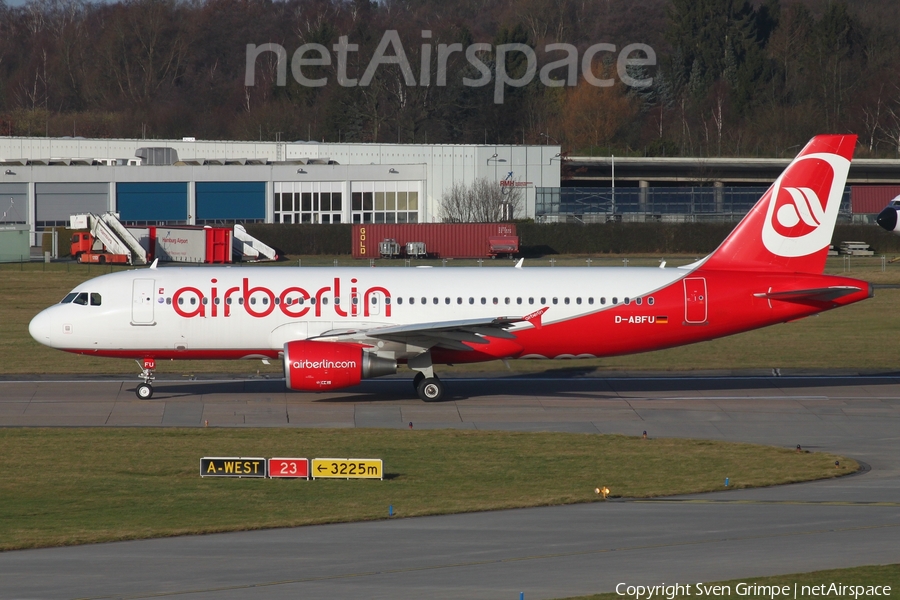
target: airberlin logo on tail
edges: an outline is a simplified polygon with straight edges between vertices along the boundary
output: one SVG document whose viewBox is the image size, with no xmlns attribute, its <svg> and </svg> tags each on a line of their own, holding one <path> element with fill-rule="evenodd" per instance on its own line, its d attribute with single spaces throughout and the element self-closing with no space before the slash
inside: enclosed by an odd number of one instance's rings
<svg viewBox="0 0 900 600">
<path fill-rule="evenodd" d="M 798 157 L 779 178 L 772 187 L 762 232 L 762 242 L 768 250 L 777 256 L 795 258 L 816 253 L 829 245 L 844 189 L 850 161 L 836 154 L 824 153 L 815 153 L 805 156 Z"/>
</svg>

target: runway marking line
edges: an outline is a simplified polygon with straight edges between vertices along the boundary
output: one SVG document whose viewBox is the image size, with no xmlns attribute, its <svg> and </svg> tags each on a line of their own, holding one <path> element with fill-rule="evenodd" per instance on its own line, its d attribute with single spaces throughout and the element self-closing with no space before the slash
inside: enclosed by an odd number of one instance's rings
<svg viewBox="0 0 900 600">
<path fill-rule="evenodd" d="M 454 568 L 476 567 L 484 565 L 596 555 L 617 552 L 669 548 L 727 542 L 739 542 L 751 540 L 767 539 L 892 528 L 900 527 L 900 523 L 853 527 L 824 529 L 767 535 L 719 538 L 676 543 L 656 544 L 571 552 L 516 557 L 425 566 L 341 574 L 248 584 L 240 584 L 210 588 L 131 595 L 96 596 L 86 597 L 79 600 L 105 600 L 109 598 L 117 598 L 127 600 L 137 600 L 147 598 L 160 598 L 202 593 L 219 592 L 315 582 L 385 575 Z"/>
</svg>

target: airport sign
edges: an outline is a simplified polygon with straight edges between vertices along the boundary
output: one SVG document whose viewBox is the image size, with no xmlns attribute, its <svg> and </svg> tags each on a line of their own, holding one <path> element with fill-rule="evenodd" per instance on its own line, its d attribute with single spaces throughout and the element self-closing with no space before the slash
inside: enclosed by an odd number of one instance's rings
<svg viewBox="0 0 900 600">
<path fill-rule="evenodd" d="M 327 478 L 353 479 L 357 478 L 370 479 L 383 479 L 383 464 L 381 459 L 356 459 L 334 458 L 313 458 L 312 463 L 312 475 L 314 479 Z"/>
<path fill-rule="evenodd" d="M 268 472 L 270 478 L 298 478 L 309 479 L 309 460 L 306 458 L 270 458 L 268 461 Z"/>
<path fill-rule="evenodd" d="M 200 464 L 200 477 L 227 477 L 250 478 L 265 478 L 267 475 L 265 458 L 228 457 L 203 457 Z"/>
</svg>

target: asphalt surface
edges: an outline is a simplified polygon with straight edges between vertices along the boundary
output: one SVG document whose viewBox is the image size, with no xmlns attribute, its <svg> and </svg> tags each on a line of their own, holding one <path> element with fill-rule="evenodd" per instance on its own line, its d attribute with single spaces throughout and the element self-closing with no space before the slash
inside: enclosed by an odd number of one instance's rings
<svg viewBox="0 0 900 600">
<path fill-rule="evenodd" d="M 315 395 L 286 392 L 280 380 L 157 381 L 154 399 L 140 402 L 134 395 L 135 381 L 95 380 L 0 381 L 0 426 L 190 426 L 333 427 L 460 428 L 570 431 L 733 440 L 834 452 L 866 463 L 865 473 L 834 480 L 754 490 L 741 490 L 655 501 L 627 501 L 141 541 L 0 553 L 0 598 L 149 597 L 234 598 L 514 598 L 552 598 L 614 590 L 616 584 L 694 583 L 900 561 L 900 373 L 877 376 L 741 376 L 571 378 L 567 377 L 497 377 L 446 379 L 446 401 L 428 405 L 413 398 L 409 380 L 374 380 L 348 392 Z"/>
</svg>

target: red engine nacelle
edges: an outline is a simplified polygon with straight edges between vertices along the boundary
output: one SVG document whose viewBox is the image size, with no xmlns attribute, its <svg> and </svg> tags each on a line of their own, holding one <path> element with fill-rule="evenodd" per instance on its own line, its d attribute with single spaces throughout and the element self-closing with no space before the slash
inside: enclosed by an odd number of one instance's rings
<svg viewBox="0 0 900 600">
<path fill-rule="evenodd" d="M 382 357 L 365 351 L 358 345 L 334 342 L 292 341 L 284 345 L 284 368 L 286 384 L 289 389 L 301 391 L 315 391 L 336 389 L 357 385 L 363 379 L 396 373 L 397 365 L 395 360 Z"/>
</svg>

